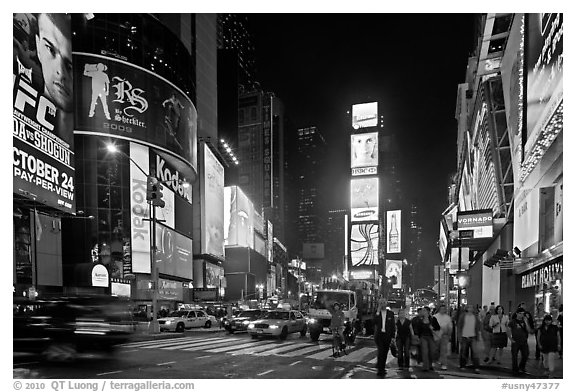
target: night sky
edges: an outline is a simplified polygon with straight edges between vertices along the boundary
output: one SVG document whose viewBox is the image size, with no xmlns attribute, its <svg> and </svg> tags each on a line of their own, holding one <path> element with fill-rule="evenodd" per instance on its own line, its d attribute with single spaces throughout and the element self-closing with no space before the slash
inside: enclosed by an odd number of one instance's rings
<svg viewBox="0 0 576 392">
<path fill-rule="evenodd" d="M 430 266 L 438 262 L 440 257 L 436 246 L 440 215 L 447 206 L 447 186 L 449 177 L 456 169 L 456 147 L 457 125 L 455 118 L 455 108 L 458 84 L 464 81 L 468 56 L 472 53 L 474 42 L 474 16 L 469 14 L 261 14 L 249 15 L 250 28 L 255 37 L 257 78 L 265 90 L 272 91 L 284 102 L 287 114 L 297 127 L 317 126 L 327 140 L 331 170 L 328 176 L 333 187 L 329 202 L 329 208 L 347 208 L 349 200 L 347 182 L 349 178 L 349 162 L 340 158 L 346 153 L 350 127 L 343 119 L 351 104 L 375 100 L 380 101 L 379 114 L 384 115 L 384 128 L 396 134 L 401 152 L 401 181 L 406 198 L 416 202 L 422 212 L 421 223 L 424 230 L 424 258 Z"/>
</svg>

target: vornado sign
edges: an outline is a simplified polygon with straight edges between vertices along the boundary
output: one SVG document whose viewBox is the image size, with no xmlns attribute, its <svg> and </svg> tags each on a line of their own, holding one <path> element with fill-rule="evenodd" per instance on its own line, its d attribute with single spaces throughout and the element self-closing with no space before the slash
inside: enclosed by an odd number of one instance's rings
<svg viewBox="0 0 576 392">
<path fill-rule="evenodd" d="M 479 210 L 459 212 L 457 214 L 457 230 L 469 230 L 474 232 L 473 238 L 488 238 L 493 236 L 493 213 L 491 209 L 484 210 Z"/>
<path fill-rule="evenodd" d="M 529 272 L 526 274 L 521 276 L 521 288 L 526 288 L 531 287 L 538 286 L 545 283 L 552 282 L 559 279 L 562 279 L 563 271 L 563 261 L 557 261 L 550 264 L 541 267 Z"/>
</svg>

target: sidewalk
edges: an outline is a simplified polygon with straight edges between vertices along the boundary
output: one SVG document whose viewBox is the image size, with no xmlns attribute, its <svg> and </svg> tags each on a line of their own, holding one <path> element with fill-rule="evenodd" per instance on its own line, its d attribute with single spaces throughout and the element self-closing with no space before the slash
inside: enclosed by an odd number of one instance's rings
<svg viewBox="0 0 576 392">
<path fill-rule="evenodd" d="M 544 378 L 545 370 L 541 364 L 541 360 L 536 360 L 535 357 L 536 340 L 534 335 L 530 335 L 528 342 L 529 346 L 529 353 L 528 360 L 526 364 L 526 377 L 533 378 Z M 480 356 L 480 370 L 507 373 L 512 379 L 512 360 L 510 342 L 508 342 L 508 346 L 504 349 L 501 361 L 501 365 L 494 364 L 484 364 L 484 357 L 482 352 Z M 557 355 L 555 362 L 555 369 L 552 375 L 553 378 L 563 378 L 563 359 L 560 359 Z M 459 365 L 459 356 L 455 353 L 451 353 L 448 357 L 449 363 L 449 367 L 458 369 Z M 520 362 L 521 357 L 519 353 L 518 359 Z M 469 368 L 473 368 L 470 364 Z"/>
</svg>

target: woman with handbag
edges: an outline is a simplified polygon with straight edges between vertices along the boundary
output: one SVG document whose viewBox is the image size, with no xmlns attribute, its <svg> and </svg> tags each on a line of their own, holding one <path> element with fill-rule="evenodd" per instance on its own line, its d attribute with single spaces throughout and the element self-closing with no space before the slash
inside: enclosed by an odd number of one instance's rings
<svg viewBox="0 0 576 392">
<path fill-rule="evenodd" d="M 503 350 L 507 345 L 508 338 L 507 335 L 507 329 L 509 321 L 508 316 L 504 314 L 504 310 L 502 305 L 498 305 L 495 310 L 495 313 L 491 317 L 489 323 L 492 333 L 491 347 L 490 349 L 489 358 L 491 358 L 488 363 L 489 364 L 495 362 L 500 366 Z"/>
<path fill-rule="evenodd" d="M 433 361 L 433 355 L 436 349 L 436 343 L 434 339 L 434 331 L 440 331 L 440 326 L 435 318 L 430 316 L 430 308 L 426 306 L 423 309 L 423 315 L 420 322 L 419 335 L 421 347 L 422 359 L 423 363 L 422 367 L 423 371 L 434 370 L 432 365 Z"/>
</svg>

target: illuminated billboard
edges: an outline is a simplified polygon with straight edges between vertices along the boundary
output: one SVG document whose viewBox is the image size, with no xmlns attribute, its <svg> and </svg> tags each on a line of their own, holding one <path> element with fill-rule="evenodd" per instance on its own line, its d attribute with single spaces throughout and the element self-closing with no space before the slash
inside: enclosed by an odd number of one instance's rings
<svg viewBox="0 0 576 392">
<path fill-rule="evenodd" d="M 201 213 L 201 230 L 204 235 L 201 252 L 223 258 L 224 252 L 224 168 L 205 143 L 203 147 L 204 172 L 201 178 L 201 185 L 203 201 L 203 207 Z"/>
<path fill-rule="evenodd" d="M 192 257 L 192 239 L 188 238 L 161 224 L 156 224 L 156 248 L 157 250 L 155 258 L 156 264 L 160 273 L 185 278 L 191 280 L 193 276 Z"/>
<path fill-rule="evenodd" d="M 239 187 L 235 186 L 224 187 L 224 198 L 225 202 L 224 217 L 224 244 L 227 246 L 236 246 L 254 248 L 253 210 L 254 210 L 253 204 Z"/>
<path fill-rule="evenodd" d="M 356 178 L 351 180 L 351 222 L 366 221 L 378 221 L 378 178 Z"/>
<path fill-rule="evenodd" d="M 149 218 L 149 206 L 146 199 L 147 177 L 140 169 L 147 171 L 149 167 L 149 152 L 148 147 L 136 143 L 130 142 L 130 187 L 131 237 L 132 259 L 132 272 L 137 273 L 150 273 L 150 222 L 143 220 Z"/>
<path fill-rule="evenodd" d="M 351 163 L 352 175 L 364 175 L 377 174 L 378 158 L 378 132 L 370 132 L 372 133 L 351 134 Z"/>
<path fill-rule="evenodd" d="M 388 260 L 387 258 L 386 263 L 385 277 L 389 278 L 396 275 L 397 280 L 396 284 L 393 284 L 392 288 L 401 288 L 402 284 L 402 260 Z"/>
<path fill-rule="evenodd" d="M 13 192 L 54 208 L 70 213 L 75 213 L 76 208 L 74 146 L 73 132 L 74 126 L 74 101 L 72 52 L 70 14 L 35 14 L 20 13 L 13 16 Z"/>
<path fill-rule="evenodd" d="M 387 253 L 400 253 L 402 240 L 401 233 L 401 210 L 394 210 L 392 211 L 387 211 L 386 225 L 387 225 L 386 233 L 387 245 Z"/>
<path fill-rule="evenodd" d="M 374 127 L 378 125 L 378 102 L 372 102 L 370 103 L 357 104 L 352 106 L 352 129 L 358 129 L 370 127 Z"/>
<path fill-rule="evenodd" d="M 525 54 L 525 65 L 527 72 L 526 111 L 526 127 L 527 137 L 524 152 L 529 153 L 535 145 L 541 133 L 559 104 L 563 99 L 563 13 L 531 13 L 526 15 Z"/>
<path fill-rule="evenodd" d="M 378 245 L 379 241 L 378 224 L 367 223 L 369 224 L 360 224 L 352 225 L 350 243 L 350 252 L 352 264 L 352 267 L 378 265 Z"/>
<path fill-rule="evenodd" d="M 152 146 L 168 154 L 177 156 L 186 162 L 195 170 L 197 166 L 196 148 L 197 118 L 196 108 L 188 96 L 176 86 L 165 79 L 146 69 L 120 60 L 96 54 L 74 52 L 74 80 L 80 91 L 75 98 L 75 132 L 117 137 L 135 141 Z"/>
</svg>

